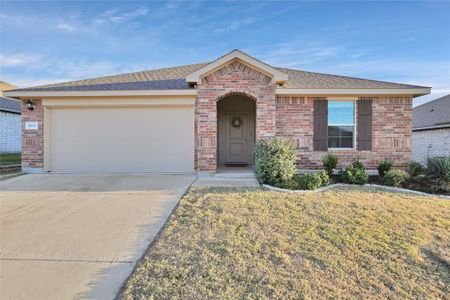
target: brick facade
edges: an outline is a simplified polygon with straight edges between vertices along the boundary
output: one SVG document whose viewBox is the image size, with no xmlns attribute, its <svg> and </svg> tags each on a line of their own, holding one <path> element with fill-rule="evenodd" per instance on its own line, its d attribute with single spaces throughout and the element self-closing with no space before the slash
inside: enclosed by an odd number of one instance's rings
<svg viewBox="0 0 450 300">
<path fill-rule="evenodd" d="M 229 95 L 237 94 L 246 96 L 256 101 L 256 140 L 266 137 L 275 136 L 291 138 L 296 141 L 298 156 L 298 168 L 303 169 L 322 169 L 322 158 L 327 152 L 313 151 L 313 100 L 320 98 L 306 97 L 296 97 L 275 96 L 275 85 L 269 77 L 239 62 L 235 61 L 203 78 L 201 83 L 197 86 L 198 94 L 195 110 L 195 166 L 198 171 L 215 171 L 217 166 L 217 101 Z M 388 159 L 393 160 L 397 167 L 407 167 L 411 157 L 411 139 L 412 97 L 372 97 L 373 103 L 373 146 L 372 151 L 346 150 L 329 150 L 340 158 L 339 168 L 348 165 L 353 159 L 360 159 L 368 168 L 373 169 L 380 160 Z M 25 171 L 43 168 L 44 147 L 43 134 L 44 125 L 43 108 L 39 99 L 32 99 L 35 105 L 34 111 L 29 111 L 23 103 L 22 108 L 22 165 Z M 38 121 L 39 130 L 24 130 L 26 121 Z"/>
<path fill-rule="evenodd" d="M 411 145 L 412 97 L 372 97 L 363 99 L 373 99 L 372 131 L 373 137 L 373 144 L 372 151 L 348 150 L 331 150 L 328 152 L 338 156 L 340 161 L 338 167 L 339 168 L 346 166 L 355 159 L 360 159 L 369 169 L 375 169 L 377 164 L 381 160 L 388 159 L 393 161 L 396 167 L 400 167 L 404 168 L 409 164 L 411 153 Z M 327 152 L 313 150 L 313 100 L 316 98 L 304 97 L 277 97 L 276 102 L 277 136 L 294 139 L 297 145 L 298 161 L 298 167 L 301 169 L 318 169 L 322 168 L 322 158 Z"/>
<path fill-rule="evenodd" d="M 203 78 L 197 88 L 198 94 L 196 103 L 195 132 L 196 139 L 195 144 L 195 162 L 197 170 L 215 171 L 217 166 L 217 101 L 226 96 L 236 94 L 245 95 L 256 101 L 256 140 L 265 137 L 275 136 L 276 132 L 276 116 L 275 85 L 269 77 L 253 69 L 238 61 L 235 61 L 228 64 Z"/>
<path fill-rule="evenodd" d="M 24 171 L 31 171 L 34 169 L 42 169 L 44 160 L 44 115 L 41 99 L 27 99 L 22 101 L 22 167 Z M 38 121 L 38 130 L 25 130 L 25 121 Z M 32 100 L 35 106 L 33 111 L 31 111 L 26 107 L 26 103 L 28 100 Z"/>
</svg>

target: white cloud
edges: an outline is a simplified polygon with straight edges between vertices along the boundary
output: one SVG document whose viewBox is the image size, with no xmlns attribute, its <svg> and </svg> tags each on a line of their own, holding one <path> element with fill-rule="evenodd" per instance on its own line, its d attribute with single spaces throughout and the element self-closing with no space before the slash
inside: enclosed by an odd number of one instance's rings
<svg viewBox="0 0 450 300">
<path fill-rule="evenodd" d="M 25 77 L 21 76 L 19 77 L 13 76 L 9 76 L 3 79 L 7 80 L 6 81 L 11 83 L 21 88 L 51 84 L 62 82 L 72 81 L 71 80 L 73 79 L 67 78 L 56 77 L 52 78 L 43 78 Z"/>
<path fill-rule="evenodd" d="M 119 12 L 116 10 L 108 10 L 104 12 L 98 17 L 94 20 L 94 24 L 100 25 L 105 24 L 117 24 L 125 22 L 138 17 L 144 16 L 148 14 L 149 10 L 147 7 L 143 6 L 141 7 L 136 9 L 132 11 L 126 12 Z"/>
<path fill-rule="evenodd" d="M 72 32 L 76 30 L 77 28 L 73 25 L 72 25 L 65 23 L 61 23 L 57 25 L 57 28 L 62 30 Z"/>
<path fill-rule="evenodd" d="M 272 45 L 270 49 L 276 49 L 267 51 L 259 56 L 262 60 L 272 65 L 279 67 L 292 67 L 296 68 L 307 65 L 313 64 L 317 62 L 337 57 L 341 51 L 341 47 L 331 46 L 314 45 L 310 46 L 304 45 L 300 47 L 295 43 L 288 42 L 277 45 Z"/>
<path fill-rule="evenodd" d="M 144 70 L 163 66 L 157 65 L 152 65 L 149 63 L 141 62 L 138 64 L 123 64 L 106 61 L 91 62 L 86 60 L 63 60 L 51 57 L 42 57 L 39 64 L 34 64 L 23 66 L 20 69 L 25 72 L 18 73 L 11 71 L 2 72 L 2 79 L 15 84 L 20 87 L 26 87 L 50 84 L 104 76 Z"/>
<path fill-rule="evenodd" d="M 0 65 L 2 68 L 13 67 L 22 66 L 26 66 L 35 63 L 39 61 L 41 57 L 40 55 L 33 54 L 17 53 L 19 54 L 7 55 L 1 54 L 0 57 Z"/>
<path fill-rule="evenodd" d="M 0 55 L 0 65 L 4 67 L 15 66 L 21 65 L 25 62 L 23 58 L 12 56 L 8 56 Z"/>
<path fill-rule="evenodd" d="M 214 31 L 217 32 L 222 32 L 233 31 L 238 29 L 244 26 L 253 24 L 258 20 L 255 18 L 243 18 L 245 19 L 240 19 L 232 21 L 227 25 L 220 28 L 215 29 Z"/>
</svg>

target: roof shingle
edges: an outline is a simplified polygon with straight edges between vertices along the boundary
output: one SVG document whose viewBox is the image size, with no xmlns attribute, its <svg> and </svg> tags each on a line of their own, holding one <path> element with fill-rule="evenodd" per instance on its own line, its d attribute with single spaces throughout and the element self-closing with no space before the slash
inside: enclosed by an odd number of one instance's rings
<svg viewBox="0 0 450 300">
<path fill-rule="evenodd" d="M 3 111 L 15 113 L 21 113 L 21 102 L 17 100 L 8 98 L 6 97 L 0 97 L 0 111 Z"/>
<path fill-rule="evenodd" d="M 193 88 L 186 83 L 186 76 L 191 73 L 207 65 L 209 63 L 200 63 L 175 67 L 144 71 L 114 75 L 82 80 L 38 86 L 15 90 L 16 91 L 86 91 L 109 90 L 146 90 L 169 89 L 189 89 Z M 283 68 L 275 68 L 288 75 L 288 80 L 285 85 L 286 88 L 307 89 L 326 89 L 330 88 L 349 89 L 382 89 L 387 88 L 391 89 L 414 88 L 425 88 L 422 86 L 410 85 L 372 80 L 343 76 L 326 74 Z"/>
<path fill-rule="evenodd" d="M 413 108 L 413 129 L 432 127 L 446 127 L 450 126 L 450 94 L 445 96 Z"/>
</svg>

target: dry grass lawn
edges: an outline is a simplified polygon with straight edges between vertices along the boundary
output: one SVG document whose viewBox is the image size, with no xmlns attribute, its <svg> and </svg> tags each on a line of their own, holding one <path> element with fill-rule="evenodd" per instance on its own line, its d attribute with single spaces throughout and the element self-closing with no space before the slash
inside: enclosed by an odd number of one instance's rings
<svg viewBox="0 0 450 300">
<path fill-rule="evenodd" d="M 373 191 L 360 188 L 334 190 L 319 194 L 287 194 L 257 190 L 208 188 L 193 189 L 183 199 L 158 240 L 154 243 L 129 280 L 122 293 L 124 299 L 331 299 L 341 298 L 378 299 L 382 298 L 399 299 L 448 299 L 450 284 L 450 201 L 443 199 Z"/>
</svg>

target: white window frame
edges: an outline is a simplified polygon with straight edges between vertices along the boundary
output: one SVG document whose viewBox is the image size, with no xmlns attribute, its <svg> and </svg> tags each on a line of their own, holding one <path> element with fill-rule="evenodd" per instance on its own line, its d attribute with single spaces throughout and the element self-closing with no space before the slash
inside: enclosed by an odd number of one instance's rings
<svg viewBox="0 0 450 300">
<path fill-rule="evenodd" d="M 356 116 L 356 101 L 352 99 L 342 99 L 337 100 L 328 100 L 327 107 L 327 132 L 329 126 L 349 126 L 353 126 L 353 136 L 352 147 L 340 148 L 329 148 L 328 146 L 328 150 L 336 151 L 343 150 L 355 150 L 356 148 L 356 129 L 357 131 L 356 124 L 357 123 Z M 353 124 L 332 124 L 330 125 L 328 122 L 328 117 L 329 113 L 328 106 L 329 102 L 352 102 L 353 106 Z M 327 137 L 327 143 L 328 145 L 328 141 L 329 137 Z"/>
</svg>

